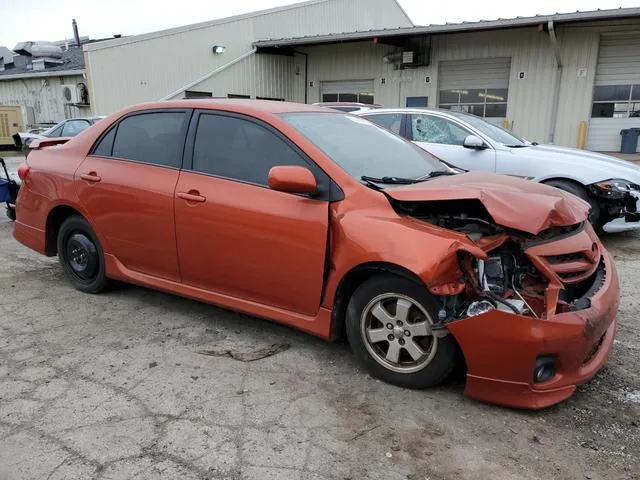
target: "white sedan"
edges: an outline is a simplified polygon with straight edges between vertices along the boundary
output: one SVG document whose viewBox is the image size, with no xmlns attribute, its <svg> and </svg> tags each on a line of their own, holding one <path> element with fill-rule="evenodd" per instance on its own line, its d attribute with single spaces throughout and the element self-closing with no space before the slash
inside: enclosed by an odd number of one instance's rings
<svg viewBox="0 0 640 480">
<path fill-rule="evenodd" d="M 404 109 L 379 109 L 357 114 L 410 140 L 437 157 L 453 166 L 467 170 L 483 170 L 525 178 L 557 187 L 587 200 L 593 206 L 590 218 L 594 225 L 608 231 L 617 231 L 640 228 L 640 167 L 614 157 L 576 149 L 531 143 L 474 115 L 447 110 L 402 108 Z"/>
</svg>

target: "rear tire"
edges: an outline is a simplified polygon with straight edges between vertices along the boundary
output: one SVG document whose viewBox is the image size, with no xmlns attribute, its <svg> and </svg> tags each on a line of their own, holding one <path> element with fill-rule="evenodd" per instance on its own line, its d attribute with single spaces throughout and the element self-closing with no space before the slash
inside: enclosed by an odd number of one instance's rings
<svg viewBox="0 0 640 480">
<path fill-rule="evenodd" d="M 433 335 L 431 327 L 437 317 L 438 306 L 435 300 L 423 286 L 405 278 L 389 275 L 380 275 L 367 280 L 356 289 L 349 302 L 346 318 L 346 333 L 353 352 L 359 362 L 371 375 L 388 383 L 407 388 L 418 389 L 431 387 L 439 384 L 452 372 L 456 363 L 457 346 L 453 337 L 449 335 L 439 338 Z"/>
<path fill-rule="evenodd" d="M 74 287 L 79 290 L 86 293 L 98 293 L 104 290 L 108 284 L 108 280 L 105 274 L 104 254 L 98 239 L 88 222 L 82 216 L 71 216 L 63 222 L 58 233 L 57 246 L 59 260 L 67 276 Z"/>
<path fill-rule="evenodd" d="M 600 208 L 594 200 L 587 193 L 586 189 L 580 185 L 577 184 L 570 181 L 562 180 L 552 180 L 544 184 L 552 186 L 573 194 L 586 201 L 591 205 L 591 211 L 589 215 L 589 220 L 596 229 L 600 230 L 602 226 L 600 224 Z"/>
</svg>

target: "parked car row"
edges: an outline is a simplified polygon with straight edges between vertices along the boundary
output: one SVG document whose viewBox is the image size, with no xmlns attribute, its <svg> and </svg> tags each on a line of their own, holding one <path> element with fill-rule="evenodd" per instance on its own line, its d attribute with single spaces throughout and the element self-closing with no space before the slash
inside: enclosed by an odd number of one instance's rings
<svg viewBox="0 0 640 480">
<path fill-rule="evenodd" d="M 105 289 L 111 280 L 125 281 L 204 301 L 283 323 L 329 340 L 345 334 L 357 359 L 373 376 L 402 387 L 423 388 L 439 384 L 463 361 L 467 371 L 465 394 L 476 399 L 523 408 L 542 408 L 570 397 L 578 384 L 591 379 L 604 364 L 614 339 L 619 289 L 615 265 L 588 220 L 592 204 L 567 191 L 520 178 L 539 176 L 502 167 L 512 177 L 485 171 L 459 172 L 408 140 L 446 146 L 433 140 L 451 134 L 480 159 L 492 154 L 485 170 L 496 171 L 511 154 L 514 162 L 527 162 L 516 153 L 535 146 L 497 131 L 485 132 L 462 115 L 438 136 L 430 137 L 435 128 L 405 112 L 387 112 L 400 121 L 384 125 L 400 136 L 361 117 L 325 108 L 280 102 L 205 100 L 193 99 L 139 105 L 120 111 L 73 138 L 34 139 L 26 163 L 18 169 L 22 184 L 18 197 L 14 236 L 18 241 L 47 256 L 57 255 L 68 278 L 78 290 L 95 294 Z M 454 159 L 449 162 L 466 170 L 469 165 Z"/>
</svg>

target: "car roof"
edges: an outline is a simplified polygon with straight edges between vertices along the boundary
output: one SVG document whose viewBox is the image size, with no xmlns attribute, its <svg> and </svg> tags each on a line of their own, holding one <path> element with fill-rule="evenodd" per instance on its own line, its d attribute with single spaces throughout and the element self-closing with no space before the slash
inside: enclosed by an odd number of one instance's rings
<svg viewBox="0 0 640 480">
<path fill-rule="evenodd" d="M 134 105 L 124 110 L 130 112 L 147 110 L 152 109 L 175 108 L 215 109 L 247 114 L 275 114 L 305 112 L 326 112 L 339 113 L 326 108 L 298 103 L 263 100 L 237 99 L 182 99 L 180 100 L 175 100 L 152 102 Z"/>
<path fill-rule="evenodd" d="M 423 107 L 401 107 L 397 108 L 387 108 L 373 109 L 365 113 L 369 114 L 396 113 L 423 113 L 428 112 L 444 114 L 451 115 L 451 111 L 444 109 L 433 108 Z"/>
</svg>

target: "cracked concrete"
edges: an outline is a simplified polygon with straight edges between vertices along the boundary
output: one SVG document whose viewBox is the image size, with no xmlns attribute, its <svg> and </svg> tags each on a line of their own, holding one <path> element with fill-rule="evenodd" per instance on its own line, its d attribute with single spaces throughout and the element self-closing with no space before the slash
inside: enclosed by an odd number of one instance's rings
<svg viewBox="0 0 640 480">
<path fill-rule="evenodd" d="M 460 379 L 427 391 L 404 390 L 376 381 L 358 369 L 346 345 L 326 342 L 278 325 L 165 294 L 131 286 L 122 286 L 108 293 L 94 296 L 75 291 L 66 281 L 56 259 L 43 258 L 16 243 L 11 237 L 11 222 L 0 219 L 0 479 L 281 479 L 536 479 L 639 479 L 640 466 L 640 406 L 618 392 L 638 390 L 640 384 L 639 329 L 640 234 L 622 234 L 605 239 L 618 261 L 623 286 L 618 343 L 605 370 L 567 402 L 541 412 L 522 412 L 486 405 L 464 398 Z M 275 344 L 291 344 L 288 350 L 247 364 L 224 356 L 202 356 L 199 351 L 257 351 Z"/>
</svg>

